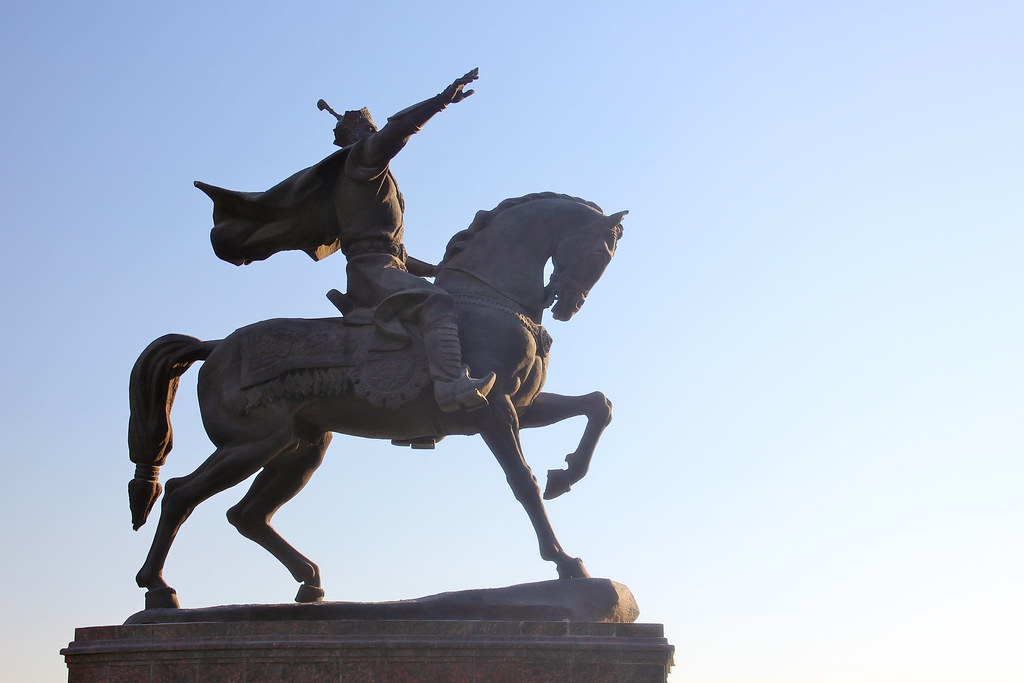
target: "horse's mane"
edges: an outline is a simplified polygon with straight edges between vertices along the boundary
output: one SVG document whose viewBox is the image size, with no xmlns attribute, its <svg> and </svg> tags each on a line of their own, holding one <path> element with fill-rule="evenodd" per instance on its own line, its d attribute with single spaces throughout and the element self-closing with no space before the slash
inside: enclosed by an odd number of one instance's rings
<svg viewBox="0 0 1024 683">
<path fill-rule="evenodd" d="M 505 199 L 492 210 L 482 210 L 477 212 L 469 227 L 457 233 L 450 239 L 441 262 L 443 264 L 465 249 L 469 241 L 480 231 L 487 227 L 496 216 L 506 210 L 534 200 L 551 199 L 563 199 L 579 203 L 603 213 L 602 209 L 596 204 L 590 201 L 568 195 L 552 192 L 537 192 L 518 197 Z"/>
</svg>

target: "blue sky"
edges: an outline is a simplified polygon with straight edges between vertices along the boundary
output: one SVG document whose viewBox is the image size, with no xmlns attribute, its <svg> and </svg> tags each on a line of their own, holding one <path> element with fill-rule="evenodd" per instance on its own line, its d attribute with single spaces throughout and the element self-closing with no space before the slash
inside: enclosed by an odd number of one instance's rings
<svg viewBox="0 0 1024 683">
<path fill-rule="evenodd" d="M 474 65 L 482 70 L 475 97 L 438 115 L 392 165 L 407 200 L 407 246 L 418 258 L 437 260 L 450 235 L 504 198 L 548 189 L 584 197 L 611 211 L 630 210 L 617 256 L 576 320 L 547 325 L 555 340 L 547 389 L 564 394 L 604 390 L 617 410 L 586 480 L 548 507 L 560 539 L 591 571 L 630 586 L 647 621 L 662 622 L 678 653 L 673 681 L 748 683 L 820 681 L 1020 681 L 1024 673 L 1019 657 L 1024 409 L 1021 308 L 1024 141 L 1019 3 L 974 2 L 476 3 L 39 3 L 0 9 L 4 249 L 0 253 L 6 326 L 0 363 L 7 475 L 0 482 L 5 671 L 14 681 L 54 681 L 65 675 L 58 651 L 80 626 L 120 623 L 143 605 L 132 579 L 146 554 L 153 526 L 132 533 L 124 487 L 132 472 L 125 446 L 128 371 L 142 347 L 167 331 L 217 339 L 254 320 L 331 315 L 324 291 L 344 284 L 343 261 L 287 253 L 242 269 L 218 261 L 209 246 L 210 201 L 190 185 L 195 179 L 242 190 L 262 190 L 331 152 L 331 119 L 314 107 L 321 96 L 338 109 L 369 107 L 378 120 L 436 92 Z M 321 565 L 329 600 L 384 600 L 554 578 L 553 567 L 538 558 L 530 525 L 481 440 L 453 437 L 426 454 L 338 436 L 309 487 L 274 518 L 278 529 Z M 186 606 L 291 600 L 295 588 L 284 568 L 227 524 L 223 512 L 245 492 L 241 486 L 201 505 L 180 534 L 165 572 Z M 194 371 L 184 378 L 173 417 L 176 441 L 164 478 L 190 473 L 211 451 L 198 419 Z M 527 457 L 540 475 L 573 449 L 583 424 L 575 422 L 524 434 Z"/>
</svg>

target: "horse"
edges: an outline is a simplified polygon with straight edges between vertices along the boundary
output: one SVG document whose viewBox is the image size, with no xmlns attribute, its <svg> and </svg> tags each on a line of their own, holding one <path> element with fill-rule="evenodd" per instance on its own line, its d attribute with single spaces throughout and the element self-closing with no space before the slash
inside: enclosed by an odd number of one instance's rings
<svg viewBox="0 0 1024 683">
<path fill-rule="evenodd" d="M 128 487 L 134 530 L 141 528 L 161 493 L 158 474 L 172 446 L 170 414 L 180 376 L 195 362 L 202 361 L 197 390 L 203 424 L 216 450 L 192 474 L 167 480 L 152 546 L 135 582 L 146 591 L 146 608 L 178 608 L 177 592 L 163 579 L 162 570 L 177 531 L 198 504 L 258 473 L 246 495 L 226 513 L 229 521 L 242 535 L 261 545 L 286 567 L 299 585 L 297 603 L 320 602 L 325 595 L 318 566 L 290 545 L 269 523 L 275 512 L 302 489 L 323 459 L 333 433 L 389 439 L 397 445 L 428 447 L 447 434 L 480 435 L 499 463 L 516 498 L 522 504 L 534 528 L 543 560 L 554 562 L 560 579 L 589 577 L 582 560 L 567 553 L 556 538 L 542 502 L 565 493 L 586 474 L 600 435 L 611 419 L 611 404 L 601 392 L 571 397 L 543 392 L 551 338 L 539 323 L 548 306 L 554 319 L 565 322 L 577 313 L 614 254 L 626 210 L 606 217 L 596 203 L 547 191 L 505 200 L 490 211 L 479 211 L 471 225 L 451 238 L 434 282 L 456 300 L 464 360 L 473 376 L 497 375 L 486 406 L 471 411 L 441 412 L 428 385 L 396 406 L 368 399 L 358 382 L 324 380 L 334 369 L 320 368 L 262 384 L 278 390 L 260 392 L 242 382 L 247 368 L 266 363 L 266 351 L 286 337 L 300 346 L 313 338 L 331 338 L 339 320 L 273 319 L 249 325 L 220 340 L 204 341 L 182 334 L 165 335 L 148 345 L 133 368 L 130 383 L 129 452 L 137 470 Z M 567 468 L 549 471 L 544 497 L 522 453 L 519 429 L 545 426 L 581 414 L 588 420 L 577 449 L 566 457 Z M 544 281 L 544 269 L 550 259 L 554 269 L 547 285 Z M 335 358 L 335 365 L 354 365 L 351 359 Z M 385 370 L 402 365 L 396 361 L 378 365 Z M 422 375 L 423 358 L 413 363 Z"/>
</svg>

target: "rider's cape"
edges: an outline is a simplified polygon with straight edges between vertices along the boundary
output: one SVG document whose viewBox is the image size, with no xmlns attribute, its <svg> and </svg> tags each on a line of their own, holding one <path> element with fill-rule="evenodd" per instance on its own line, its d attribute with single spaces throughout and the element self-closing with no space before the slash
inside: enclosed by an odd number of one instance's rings
<svg viewBox="0 0 1024 683">
<path fill-rule="evenodd" d="M 278 252 L 288 250 L 302 250 L 315 260 L 322 259 L 341 249 L 341 236 L 331 194 L 334 183 L 344 171 L 349 148 L 343 148 L 313 166 L 298 172 L 264 192 L 242 192 L 225 189 L 197 181 L 193 183 L 211 198 L 214 204 L 211 240 L 216 256 L 238 266 L 264 259 Z"/>
</svg>

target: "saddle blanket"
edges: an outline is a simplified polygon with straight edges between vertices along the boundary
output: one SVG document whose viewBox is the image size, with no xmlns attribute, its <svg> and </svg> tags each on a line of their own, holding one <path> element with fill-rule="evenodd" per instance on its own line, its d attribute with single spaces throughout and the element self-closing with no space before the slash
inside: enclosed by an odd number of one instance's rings
<svg viewBox="0 0 1024 683">
<path fill-rule="evenodd" d="M 399 350 L 378 350 L 377 331 L 373 325 L 352 326 L 337 318 L 325 319 L 273 319 L 238 329 L 241 351 L 241 385 L 247 396 L 245 412 L 280 399 L 338 395 L 351 389 L 373 405 L 380 407 L 395 407 L 415 398 L 430 381 L 422 345 L 418 338 L 410 338 L 410 344 Z"/>
</svg>

